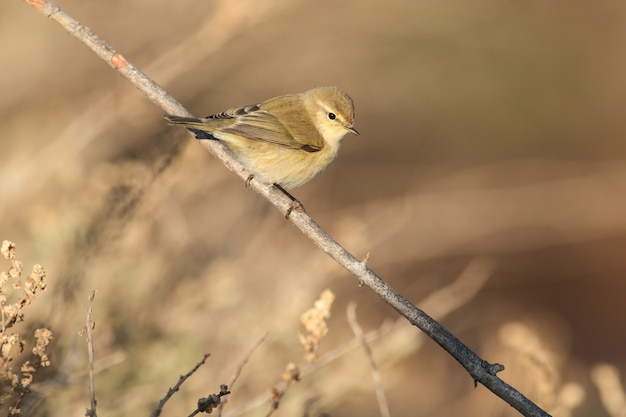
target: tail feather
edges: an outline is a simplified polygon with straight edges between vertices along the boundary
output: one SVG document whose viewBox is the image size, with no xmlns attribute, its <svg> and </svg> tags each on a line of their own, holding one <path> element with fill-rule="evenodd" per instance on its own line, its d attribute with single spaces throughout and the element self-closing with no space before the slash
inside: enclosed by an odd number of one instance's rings
<svg viewBox="0 0 626 417">
<path fill-rule="evenodd" d="M 195 135 L 196 139 L 203 139 L 218 140 L 208 132 L 203 130 L 187 127 L 187 129 Z"/>
<path fill-rule="evenodd" d="M 186 117 L 171 115 L 165 115 L 164 117 L 169 123 L 174 124 L 198 124 L 202 121 L 198 118 L 190 117 Z"/>
<path fill-rule="evenodd" d="M 216 140 L 216 138 L 206 131 L 200 128 L 203 123 L 200 119 L 191 117 L 184 117 L 172 115 L 167 115 L 163 117 L 171 124 L 181 124 L 194 134 L 197 139 L 207 139 Z"/>
</svg>

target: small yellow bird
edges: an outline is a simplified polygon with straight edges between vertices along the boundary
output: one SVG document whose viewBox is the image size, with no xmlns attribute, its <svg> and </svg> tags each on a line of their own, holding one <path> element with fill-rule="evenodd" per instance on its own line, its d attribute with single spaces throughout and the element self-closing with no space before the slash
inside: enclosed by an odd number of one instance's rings
<svg viewBox="0 0 626 417">
<path fill-rule="evenodd" d="M 354 105 L 350 96 L 337 87 L 318 87 L 299 94 L 279 96 L 257 104 L 227 110 L 221 113 L 203 118 L 193 118 L 168 115 L 164 117 L 172 124 L 179 124 L 185 127 L 199 139 L 216 139 L 222 141 L 251 173 L 256 178 L 275 185 L 284 190 L 297 187 L 309 181 L 326 168 L 336 158 L 343 136 L 349 132 L 358 135 L 354 127 Z"/>
</svg>

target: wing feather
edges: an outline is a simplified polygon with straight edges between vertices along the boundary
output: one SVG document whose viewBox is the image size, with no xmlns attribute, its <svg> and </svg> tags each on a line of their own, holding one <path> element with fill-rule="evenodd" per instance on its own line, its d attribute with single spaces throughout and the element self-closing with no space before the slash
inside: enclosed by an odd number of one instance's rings
<svg viewBox="0 0 626 417">
<path fill-rule="evenodd" d="M 302 109 L 294 108 L 293 103 L 284 103 L 292 106 L 281 105 L 279 110 L 284 121 L 279 120 L 271 111 L 277 106 L 272 106 L 272 100 L 264 103 L 229 109 L 221 113 L 205 118 L 209 120 L 222 121 L 221 125 L 217 130 L 224 132 L 238 135 L 254 141 L 259 141 L 274 144 L 291 149 L 298 149 L 310 152 L 316 152 L 322 149 L 324 140 L 320 137 L 304 138 L 297 139 L 298 135 L 294 135 L 294 132 L 303 132 L 302 127 L 308 123 L 310 127 L 305 131 L 315 133 L 314 137 L 319 135 L 315 126 L 308 120 L 302 120 Z M 268 111 L 264 107 L 269 107 Z"/>
</svg>

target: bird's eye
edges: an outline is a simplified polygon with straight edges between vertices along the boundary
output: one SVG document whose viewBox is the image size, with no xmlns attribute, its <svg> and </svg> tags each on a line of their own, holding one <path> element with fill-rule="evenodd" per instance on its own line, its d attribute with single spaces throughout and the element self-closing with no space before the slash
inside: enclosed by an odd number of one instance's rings
<svg viewBox="0 0 626 417">
<path fill-rule="evenodd" d="M 328 112 L 328 117 L 330 120 L 334 120 L 336 119 L 336 115 L 334 113 L 330 112 L 329 114 Z"/>
</svg>

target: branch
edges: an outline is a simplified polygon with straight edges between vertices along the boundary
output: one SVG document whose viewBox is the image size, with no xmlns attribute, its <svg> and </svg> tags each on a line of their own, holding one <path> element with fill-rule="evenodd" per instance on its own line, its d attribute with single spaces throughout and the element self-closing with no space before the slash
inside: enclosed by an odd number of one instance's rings
<svg viewBox="0 0 626 417">
<path fill-rule="evenodd" d="M 397 293 L 373 271 L 335 241 L 309 216 L 303 210 L 294 210 L 289 217 L 290 221 L 339 264 L 357 277 L 360 283 L 367 286 L 409 321 L 429 336 L 455 358 L 468 372 L 476 383 L 480 383 L 503 399 L 522 414 L 529 417 L 548 417 L 547 413 L 519 392 L 495 375 L 505 367 L 497 364 L 490 364 L 482 359 L 435 320 Z M 46 0 L 24 0 L 48 17 L 56 21 L 134 85 L 149 99 L 167 113 L 184 116 L 192 115 L 160 86 L 149 78 L 117 52 L 101 38 L 65 13 L 55 4 Z M 209 140 L 198 140 L 202 145 L 228 168 L 245 181 L 250 174 L 219 141 Z M 254 179 L 249 182 L 249 187 L 266 198 L 285 215 L 292 204 L 292 200 L 273 186 Z"/>
<path fill-rule="evenodd" d="M 202 358 L 187 374 L 180 376 L 178 381 L 173 387 L 168 389 L 168 391 L 164 397 L 160 400 L 157 406 L 153 412 L 152 412 L 150 417 L 158 417 L 162 412 L 162 410 L 165 404 L 180 388 L 184 382 L 196 372 L 199 368 L 205 364 L 207 359 L 210 355 L 209 353 L 205 353 Z"/>
</svg>

